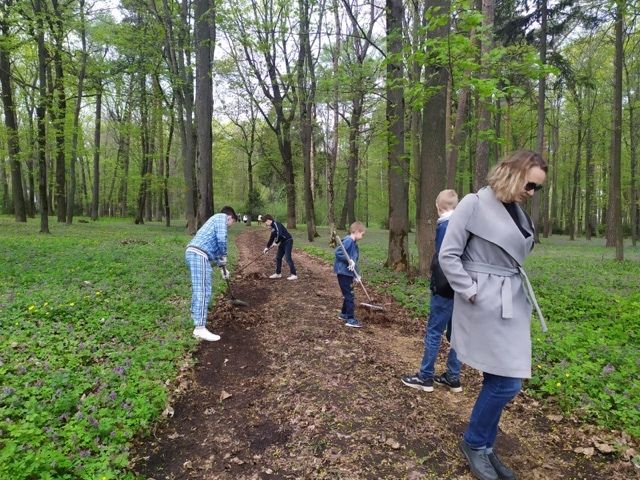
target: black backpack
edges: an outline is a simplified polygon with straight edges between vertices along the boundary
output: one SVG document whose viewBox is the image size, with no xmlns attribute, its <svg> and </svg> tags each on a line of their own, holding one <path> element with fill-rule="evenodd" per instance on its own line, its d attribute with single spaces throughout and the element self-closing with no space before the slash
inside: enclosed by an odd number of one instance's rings
<svg viewBox="0 0 640 480">
<path fill-rule="evenodd" d="M 432 292 L 440 296 L 451 299 L 454 298 L 454 292 L 449 283 L 439 263 L 438 254 L 434 253 L 431 263 L 431 273 L 430 286 Z"/>
</svg>

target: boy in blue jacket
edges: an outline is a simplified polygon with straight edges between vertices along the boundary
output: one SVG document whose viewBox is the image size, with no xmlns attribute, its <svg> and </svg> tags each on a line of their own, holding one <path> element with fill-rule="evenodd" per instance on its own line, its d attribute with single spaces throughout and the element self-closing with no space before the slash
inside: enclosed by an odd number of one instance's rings
<svg viewBox="0 0 640 480">
<path fill-rule="evenodd" d="M 285 258 L 290 270 L 290 274 L 286 280 L 295 280 L 298 278 L 295 266 L 292 257 L 293 238 L 283 224 L 274 220 L 271 214 L 267 214 L 261 218 L 271 230 L 271 236 L 263 252 L 265 255 L 272 245 L 278 245 L 278 250 L 276 256 L 276 271 L 268 278 L 277 279 L 281 278 L 282 259 Z"/>
<path fill-rule="evenodd" d="M 227 259 L 227 229 L 235 222 L 236 214 L 233 208 L 229 206 L 224 206 L 220 213 L 214 215 L 207 220 L 188 244 L 185 254 L 185 260 L 190 269 L 192 288 L 191 315 L 195 326 L 193 335 L 197 338 L 209 341 L 218 341 L 222 337 L 207 330 L 206 326 L 208 306 L 212 295 L 212 270 L 211 263 L 215 262 L 221 269 L 222 278 L 227 279 L 229 274 L 226 269 Z"/>
<path fill-rule="evenodd" d="M 448 386 L 451 392 L 461 392 L 460 375 L 461 363 L 458 359 L 455 351 L 450 349 L 447 361 L 446 373 L 435 376 L 435 365 L 443 334 L 447 328 L 449 338 L 453 307 L 453 291 L 445 292 L 437 291 L 435 279 L 434 265 L 432 262 L 430 312 L 424 340 L 424 353 L 421 367 L 418 373 L 401 377 L 401 382 L 407 386 L 429 392 L 433 391 L 434 382 L 441 385 Z M 436 259 L 443 241 L 450 217 L 458 203 L 457 193 L 453 190 L 442 190 L 437 197 L 436 204 L 439 217 L 437 222 L 435 240 L 435 253 Z"/>
<path fill-rule="evenodd" d="M 357 242 L 362 239 L 366 231 L 365 226 L 360 222 L 356 221 L 350 225 L 349 234 L 342 239 L 343 246 L 348 255 L 349 260 L 342 249 L 339 245 L 335 250 L 334 271 L 337 275 L 339 285 L 344 298 L 341 311 L 339 318 L 345 321 L 345 326 L 356 328 L 362 328 L 363 326 L 355 317 L 354 313 L 355 309 L 353 286 L 353 280 L 358 274 L 356 270 L 356 264 L 359 258 L 359 250 Z"/>
</svg>

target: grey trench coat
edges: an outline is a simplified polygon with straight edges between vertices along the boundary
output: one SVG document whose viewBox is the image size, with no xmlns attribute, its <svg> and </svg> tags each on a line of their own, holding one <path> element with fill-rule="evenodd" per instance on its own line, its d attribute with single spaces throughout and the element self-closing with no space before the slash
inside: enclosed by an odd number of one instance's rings
<svg viewBox="0 0 640 480">
<path fill-rule="evenodd" d="M 455 293 L 454 302 L 451 344 L 462 362 L 481 371 L 506 377 L 531 378 L 531 335 L 530 331 L 532 307 L 528 299 L 518 270 L 533 247 L 533 226 L 527 215 L 518 205 L 517 209 L 521 225 L 532 234 L 526 240 L 504 206 L 489 187 L 485 187 L 476 194 L 466 195 L 459 204 L 450 219 L 439 255 L 440 264 Z M 475 293 L 476 297 L 475 304 L 468 301 Z"/>
</svg>

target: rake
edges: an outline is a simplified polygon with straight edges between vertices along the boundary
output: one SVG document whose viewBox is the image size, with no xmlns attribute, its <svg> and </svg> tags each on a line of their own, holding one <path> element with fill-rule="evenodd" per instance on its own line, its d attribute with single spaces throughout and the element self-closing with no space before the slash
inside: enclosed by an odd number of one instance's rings
<svg viewBox="0 0 640 480">
<path fill-rule="evenodd" d="M 370 303 L 360 302 L 360 306 L 368 309 L 374 311 L 383 311 L 384 307 L 374 304 L 372 299 L 368 293 L 365 287 L 359 274 L 354 269 L 355 280 L 359 283 L 363 290 L 369 302 Z M 335 237 L 346 258 L 349 263 L 352 262 L 339 236 L 336 235 Z"/>
<path fill-rule="evenodd" d="M 237 306 L 244 307 L 248 307 L 249 305 L 248 303 L 242 300 L 236 298 L 233 294 L 228 276 L 228 273 L 225 265 L 224 267 L 221 267 L 224 273 L 225 278 L 227 285 L 227 289 L 232 305 Z"/>
<path fill-rule="evenodd" d="M 248 263 L 243 266 L 236 271 L 236 275 L 237 275 L 246 269 L 246 268 L 254 263 L 267 253 L 268 252 L 262 252 Z M 271 248 L 272 247 L 269 247 L 269 251 Z"/>
</svg>

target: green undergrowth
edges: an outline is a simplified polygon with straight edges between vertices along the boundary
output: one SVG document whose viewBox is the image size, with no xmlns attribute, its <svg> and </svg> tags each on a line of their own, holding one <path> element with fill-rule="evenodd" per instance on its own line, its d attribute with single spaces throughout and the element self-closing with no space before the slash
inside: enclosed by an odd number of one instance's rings
<svg viewBox="0 0 640 480">
<path fill-rule="evenodd" d="M 17 225 L 10 218 L 0 218 L 0 329 L 0 478 L 23 479 L 127 479 L 128 451 L 133 435 L 144 434 L 166 406 L 168 387 L 184 357 L 194 346 L 189 315 L 190 290 L 188 270 L 184 262 L 184 249 L 189 238 L 182 228 L 167 228 L 157 223 L 137 226 L 131 222 L 106 220 L 64 226 L 50 219 L 51 235 L 39 235 L 37 221 Z M 223 284 L 218 281 L 214 285 L 218 294 Z"/>
<path fill-rule="evenodd" d="M 624 263 L 615 261 L 613 249 L 603 248 L 603 239 L 569 241 L 566 237 L 554 236 L 537 245 L 525 265 L 549 328 L 548 333 L 542 333 L 536 317 L 532 323 L 533 353 L 533 377 L 526 384 L 527 391 L 536 398 L 553 401 L 565 414 L 575 414 L 585 422 L 598 424 L 606 428 L 624 431 L 640 439 L 640 247 L 626 246 Z M 409 278 L 403 273 L 390 272 L 383 267 L 387 252 L 388 231 L 369 229 L 360 244 L 361 260 L 360 265 L 364 281 L 382 289 L 418 317 L 423 318 L 428 314 L 429 290 L 426 279 Z M 307 241 L 304 228 L 300 227 L 295 233 L 296 246 L 328 261 L 333 261 L 333 252 L 328 246 L 327 228 L 319 228 L 320 237 L 312 244 Z M 418 264 L 414 236 L 409 235 L 410 264 Z"/>
</svg>

